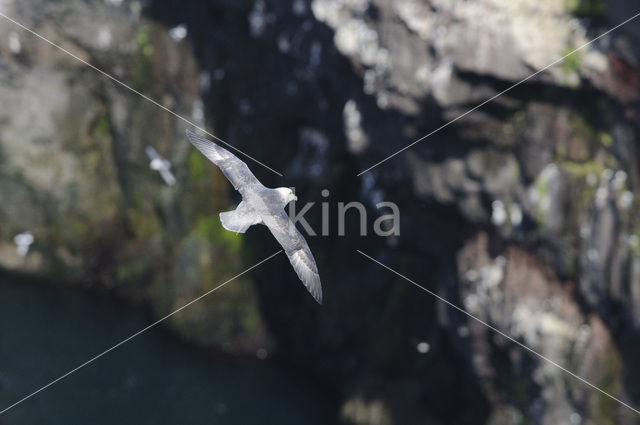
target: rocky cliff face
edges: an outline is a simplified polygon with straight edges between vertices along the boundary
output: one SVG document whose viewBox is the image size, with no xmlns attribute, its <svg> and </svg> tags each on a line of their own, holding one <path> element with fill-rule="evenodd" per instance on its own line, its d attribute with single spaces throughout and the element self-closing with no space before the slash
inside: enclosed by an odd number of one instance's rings
<svg viewBox="0 0 640 425">
<path fill-rule="evenodd" d="M 241 266 L 242 239 L 222 231 L 215 211 L 232 205 L 219 174 L 188 148 L 183 123 L 78 61 L 4 20 L 0 29 L 2 64 L 0 95 L 5 106 L 0 113 L 0 267 L 11 272 L 37 276 L 54 282 L 112 289 L 128 297 L 149 301 L 159 316 L 167 313 L 226 279 Z M 2 11 L 80 58 L 104 70 L 193 121 L 203 123 L 203 109 L 199 94 L 197 63 L 186 43 L 172 39 L 166 28 L 141 16 L 140 3 L 56 2 L 5 2 Z M 256 310 L 257 300 L 248 280 L 241 280 L 222 296 L 214 308 L 209 299 L 184 315 L 177 316 L 171 325 L 187 338 L 220 346 L 229 351 L 254 350 L 268 343 Z M 169 188 L 149 165 L 146 146 L 154 147 L 163 157 L 171 159 L 178 183 Z M 13 243 L 13 235 L 29 230 L 35 238 L 28 256 L 20 258 Z M 227 328 L 214 325 L 222 318 L 232 317 Z"/>
<path fill-rule="evenodd" d="M 323 202 L 320 189 L 329 188 L 332 213 L 338 201 L 360 200 L 369 205 L 369 222 L 379 213 L 374 204 L 382 199 L 397 202 L 402 212 L 400 238 L 358 237 L 355 216 L 347 235 L 309 238 L 323 276 L 326 303 L 315 307 L 282 257 L 264 265 L 263 274 L 235 283 L 178 318 L 172 325 L 187 338 L 228 350 L 251 350 L 268 344 L 263 322 L 283 360 L 306 370 L 340 394 L 343 418 L 354 423 L 638 424 L 637 415 L 545 361 L 354 253 L 359 248 L 618 398 L 639 405 L 637 354 L 640 349 L 640 159 L 637 116 L 640 91 L 640 24 L 634 20 L 364 174 L 358 173 L 518 82 L 636 13 L 627 2 L 612 0 L 538 1 L 362 0 L 167 2 L 138 3 L 65 1 L 55 6 L 34 0 L 4 6 L 28 25 L 197 123 L 205 118 L 216 134 L 286 175 L 284 179 L 254 165 L 255 174 L 268 185 L 295 185 L 301 200 Z M 278 249 L 266 231 L 254 230 L 241 239 L 220 231 L 216 212 L 233 204 L 223 178 L 187 147 L 181 122 L 25 33 L 3 23 L 1 100 L 16 107 L 3 108 L 0 130 L 0 264 L 5 269 L 87 284 L 99 284 L 149 301 L 160 314 L 196 296 L 235 270 L 243 251 L 249 265 Z M 167 188 L 147 165 L 146 144 L 172 160 L 178 183 Z M 26 228 L 32 230 L 37 240 L 26 259 L 16 258 L 10 237 Z M 319 205 L 307 215 L 313 228 L 321 228 Z M 177 42 L 171 28 L 184 24 L 188 37 Z M 20 38 L 20 49 L 11 46 L 12 31 Z"/>
</svg>

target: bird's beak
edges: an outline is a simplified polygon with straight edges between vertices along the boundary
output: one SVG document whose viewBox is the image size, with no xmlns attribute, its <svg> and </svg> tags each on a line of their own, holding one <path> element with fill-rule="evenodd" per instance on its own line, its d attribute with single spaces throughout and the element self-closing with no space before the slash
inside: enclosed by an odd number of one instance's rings
<svg viewBox="0 0 640 425">
<path fill-rule="evenodd" d="M 293 199 L 296 201 L 298 200 L 298 197 L 294 195 Z"/>
</svg>

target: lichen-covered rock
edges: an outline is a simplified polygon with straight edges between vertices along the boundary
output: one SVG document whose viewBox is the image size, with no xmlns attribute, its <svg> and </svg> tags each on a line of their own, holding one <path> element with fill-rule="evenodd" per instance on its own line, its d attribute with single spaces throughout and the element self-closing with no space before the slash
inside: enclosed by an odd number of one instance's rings
<svg viewBox="0 0 640 425">
<path fill-rule="evenodd" d="M 575 284 L 563 286 L 551 270 L 521 249 L 515 246 L 507 246 L 498 255 L 489 253 L 490 237 L 482 233 L 467 243 L 460 252 L 458 258 L 462 302 L 467 311 L 480 320 L 503 331 L 537 353 L 536 355 L 473 320 L 452 331 L 454 338 L 470 339 L 474 354 L 473 365 L 483 382 L 487 397 L 498 407 L 491 423 L 498 424 L 516 423 L 526 417 L 536 423 L 563 423 L 569 418 L 584 418 L 589 422 L 597 423 L 619 415 L 627 415 L 626 408 L 595 392 L 573 377 L 546 361 L 540 361 L 539 355 L 558 364 L 573 367 L 575 373 L 613 395 L 622 399 L 619 373 L 621 365 L 620 354 L 615 346 L 610 333 L 597 315 L 584 316 L 575 298 Z M 500 418 L 498 411 L 511 410 L 512 418 Z M 510 376 L 508 383 L 503 381 L 503 376 Z M 508 363 L 501 362 L 500 358 L 509 358 Z M 512 375 L 511 367 L 519 372 Z"/>
<path fill-rule="evenodd" d="M 72 284 L 104 286 L 134 299 L 149 301 L 160 317 L 178 308 L 242 270 L 241 238 L 227 235 L 220 226 L 215 212 L 231 204 L 224 178 L 197 153 L 191 151 L 184 135 L 185 123 L 145 99 L 25 31 L 5 22 L 0 29 L 1 40 L 14 40 L 12 45 L 2 44 L 0 98 L 5 106 L 0 113 L 0 257 L 0 267 L 6 270 Z M 142 17 L 139 2 L 123 3 L 69 1 L 53 2 L 3 2 L 3 12 L 94 65 L 198 124 L 203 123 L 198 67 L 186 41 L 172 40 L 166 27 Z M 227 351 L 251 353 L 269 343 L 257 310 L 257 301 L 249 278 L 242 279 L 234 287 L 172 317 L 171 326 L 186 339 Z M 171 162 L 178 184 L 167 186 L 149 164 L 146 148 L 150 145 Z M 26 257 L 20 257 L 13 243 L 13 236 L 28 229 L 35 238 Z"/>
</svg>

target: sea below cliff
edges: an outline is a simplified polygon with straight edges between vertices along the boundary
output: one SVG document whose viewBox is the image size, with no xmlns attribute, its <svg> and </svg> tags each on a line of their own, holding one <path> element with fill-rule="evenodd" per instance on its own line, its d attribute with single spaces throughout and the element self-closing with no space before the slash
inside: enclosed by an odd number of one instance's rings
<svg viewBox="0 0 640 425">
<path fill-rule="evenodd" d="M 280 368 L 269 360 L 243 360 L 207 355 L 176 342 L 176 337 L 159 327 L 146 332 L 4 414 L 0 419 L 0 424 L 7 425 L 91 423 L 95 425 L 110 424 L 180 423 L 199 424 L 330 424 L 326 406 L 313 388 Z M 74 290 L 59 290 L 0 278 L 0 410 L 4 408 L 148 325 L 151 320 L 145 313 L 108 296 Z"/>
</svg>

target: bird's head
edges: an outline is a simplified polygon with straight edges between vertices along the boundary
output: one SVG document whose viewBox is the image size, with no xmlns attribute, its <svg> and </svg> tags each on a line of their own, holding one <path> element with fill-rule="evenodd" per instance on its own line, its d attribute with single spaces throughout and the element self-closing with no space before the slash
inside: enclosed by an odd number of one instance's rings
<svg viewBox="0 0 640 425">
<path fill-rule="evenodd" d="M 276 189 L 279 193 L 285 203 L 285 205 L 292 201 L 296 200 L 297 202 L 297 197 L 291 189 L 286 187 L 281 187 Z"/>
</svg>

